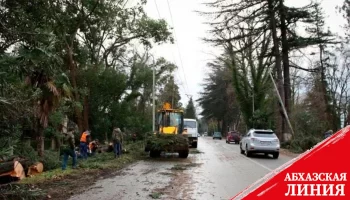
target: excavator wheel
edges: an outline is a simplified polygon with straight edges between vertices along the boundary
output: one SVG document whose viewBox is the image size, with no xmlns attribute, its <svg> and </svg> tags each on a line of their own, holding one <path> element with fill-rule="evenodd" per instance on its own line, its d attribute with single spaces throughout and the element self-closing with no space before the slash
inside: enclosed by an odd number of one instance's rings
<svg viewBox="0 0 350 200">
<path fill-rule="evenodd" d="M 189 150 L 181 150 L 183 151 L 179 151 L 179 157 L 182 158 L 187 158 L 189 154 Z"/>
</svg>

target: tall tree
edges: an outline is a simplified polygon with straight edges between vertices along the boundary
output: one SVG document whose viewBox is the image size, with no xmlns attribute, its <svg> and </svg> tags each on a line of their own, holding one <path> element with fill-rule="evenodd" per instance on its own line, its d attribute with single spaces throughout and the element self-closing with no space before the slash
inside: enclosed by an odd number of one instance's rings
<svg viewBox="0 0 350 200">
<path fill-rule="evenodd" d="M 205 120 L 211 121 L 210 124 L 216 123 L 216 130 L 222 132 L 223 134 L 227 132 L 227 127 L 236 124 L 239 117 L 239 112 L 235 94 L 234 90 L 232 88 L 232 72 L 226 65 L 219 59 L 207 64 L 212 71 L 205 80 L 203 91 L 200 93 L 200 97 L 197 101 L 203 110 L 200 114 L 204 117 Z"/>
<path fill-rule="evenodd" d="M 77 1 L 39 0 L 35 4 L 29 4 L 18 1 L 5 0 L 0 2 L 0 12 L 2 19 L 0 26 L 0 52 L 7 54 L 1 56 L 1 63 L 7 66 L 20 77 L 28 77 L 28 81 L 35 90 L 32 95 L 37 97 L 32 105 L 37 105 L 35 101 L 39 100 L 41 127 L 38 131 L 38 138 L 43 138 L 42 129 L 46 127 L 49 116 L 59 104 L 57 100 L 62 98 L 63 91 L 67 91 L 67 86 L 59 85 L 60 75 L 63 73 L 68 75 L 71 84 L 73 101 L 70 105 L 75 111 L 74 117 L 80 131 L 89 128 L 89 121 L 95 113 L 90 113 L 93 96 L 92 91 L 96 85 L 101 86 L 98 82 L 91 81 L 85 76 L 87 72 L 95 73 L 96 77 L 90 78 L 94 80 L 101 75 L 112 81 L 111 77 L 116 78 L 116 95 L 113 96 L 117 103 L 121 103 L 121 97 L 127 96 L 129 100 L 139 97 L 138 93 L 142 86 L 135 78 L 134 72 L 140 69 L 127 62 L 134 53 L 129 51 L 131 41 L 136 41 L 146 47 L 163 42 L 172 41 L 171 34 L 164 20 L 155 20 L 148 17 L 142 8 L 146 2 L 142 2 L 131 8 L 124 8 L 126 1 L 107 0 L 103 1 L 89 1 L 81 0 Z M 138 73 L 136 77 L 141 79 L 143 73 Z M 129 90 L 134 91 L 128 96 L 125 91 Z M 104 108 L 96 106 L 99 111 Z M 109 108 L 103 111 L 108 112 Z M 41 139 L 40 144 L 44 144 Z"/>
<path fill-rule="evenodd" d="M 225 63 L 232 71 L 233 85 L 238 102 L 245 121 L 249 128 L 262 128 L 272 126 L 269 119 L 273 112 L 269 112 L 271 103 L 271 99 L 270 97 L 273 91 L 271 85 L 271 81 L 269 75 L 271 63 L 271 59 L 266 59 L 265 56 L 269 48 L 270 40 L 269 36 L 262 37 L 261 45 L 254 47 L 257 49 L 248 48 L 244 51 L 234 51 L 234 45 L 228 45 L 232 49 L 227 49 L 227 53 Z M 247 40 L 242 40 L 238 45 L 240 47 L 256 38 L 248 37 Z M 241 46 L 240 43 L 244 43 Z"/>
<path fill-rule="evenodd" d="M 167 102 L 171 104 L 173 108 L 181 108 L 182 106 L 181 101 L 180 103 L 181 98 L 178 85 L 176 84 L 173 76 L 171 76 L 167 82 L 164 86 L 164 87 L 160 89 L 159 94 L 158 102 L 158 106 L 162 106 L 163 104 L 163 103 Z"/>
<path fill-rule="evenodd" d="M 195 119 L 197 118 L 196 114 L 196 110 L 191 96 L 185 110 L 185 114 L 184 117 L 187 118 Z"/>
<path fill-rule="evenodd" d="M 344 0 L 343 4 L 339 9 L 340 13 L 342 14 L 346 21 L 346 24 L 344 28 L 345 34 L 346 35 L 345 40 L 346 43 L 349 44 L 350 38 L 350 1 L 348 0 Z M 348 106 L 347 115 L 345 122 L 348 125 L 350 125 L 350 106 Z M 349 47 L 343 47 L 343 49 L 347 49 Z M 347 52 L 348 54 L 348 51 Z"/>
</svg>

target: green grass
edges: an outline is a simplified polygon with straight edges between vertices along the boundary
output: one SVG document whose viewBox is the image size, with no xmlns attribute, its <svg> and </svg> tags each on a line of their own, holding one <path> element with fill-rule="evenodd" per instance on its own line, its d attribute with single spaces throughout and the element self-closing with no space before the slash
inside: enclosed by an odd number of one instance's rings
<svg viewBox="0 0 350 200">
<path fill-rule="evenodd" d="M 15 184 L 14 185 L 8 184 L 9 185 L 4 185 L 0 187 L 0 199 L 18 199 L 33 200 L 37 200 L 42 199 L 42 198 L 45 194 L 45 192 L 40 189 L 39 188 L 27 185 L 23 185 Z"/>
</svg>

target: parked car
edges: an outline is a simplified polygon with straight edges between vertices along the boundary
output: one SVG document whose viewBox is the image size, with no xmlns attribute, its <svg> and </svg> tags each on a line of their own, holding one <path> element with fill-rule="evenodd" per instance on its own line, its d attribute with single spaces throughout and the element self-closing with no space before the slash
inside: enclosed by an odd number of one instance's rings
<svg viewBox="0 0 350 200">
<path fill-rule="evenodd" d="M 216 138 L 221 140 L 222 138 L 221 132 L 214 132 L 213 137 L 213 139 L 217 139 Z"/>
<path fill-rule="evenodd" d="M 236 143 L 234 144 L 239 144 L 239 143 L 241 139 L 241 138 L 238 132 L 234 131 L 231 131 L 227 133 L 226 139 L 226 143 L 228 143 L 228 144 L 232 142 Z"/>
<path fill-rule="evenodd" d="M 275 133 L 271 130 L 253 129 L 252 129 L 241 139 L 240 144 L 240 150 L 241 154 L 245 154 L 248 158 L 249 157 L 254 153 L 265 153 L 265 155 L 272 154 L 273 158 L 277 159 L 279 157 L 280 143 L 279 139 L 278 138 Z"/>
</svg>

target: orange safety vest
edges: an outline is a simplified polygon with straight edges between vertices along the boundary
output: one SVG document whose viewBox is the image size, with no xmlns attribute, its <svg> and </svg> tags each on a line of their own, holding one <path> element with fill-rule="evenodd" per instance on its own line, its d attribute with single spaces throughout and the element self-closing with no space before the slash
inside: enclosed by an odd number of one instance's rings
<svg viewBox="0 0 350 200">
<path fill-rule="evenodd" d="M 84 132 L 81 137 L 80 140 L 80 142 L 87 142 L 87 138 L 88 134 L 85 132 Z"/>
</svg>

